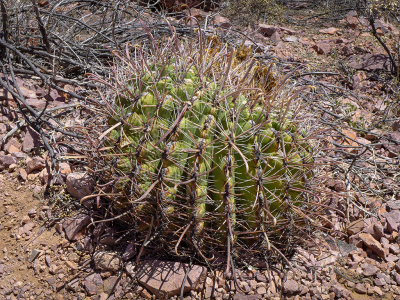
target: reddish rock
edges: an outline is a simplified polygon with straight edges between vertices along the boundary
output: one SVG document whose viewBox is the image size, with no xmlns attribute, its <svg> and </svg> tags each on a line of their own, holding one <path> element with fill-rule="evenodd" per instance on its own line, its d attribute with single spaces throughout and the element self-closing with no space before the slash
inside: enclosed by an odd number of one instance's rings
<svg viewBox="0 0 400 300">
<path fill-rule="evenodd" d="M 22 180 L 25 181 L 27 180 L 27 171 L 26 173 L 25 169 L 21 168 L 19 170 L 19 175 Z"/>
<path fill-rule="evenodd" d="M 299 293 L 301 291 L 301 287 L 299 285 L 297 281 L 293 280 L 286 280 L 288 281 L 284 282 L 283 289 L 283 291 L 285 294 L 292 295 Z"/>
<path fill-rule="evenodd" d="M 38 2 L 38 6 L 41 7 L 47 6 L 49 3 L 50 2 L 46 0 L 42 0 Z"/>
<path fill-rule="evenodd" d="M 348 66 L 354 69 L 359 70 L 372 71 L 381 70 L 385 70 L 390 71 L 391 65 L 390 61 L 388 56 L 381 54 L 366 54 L 362 55 L 352 55 L 347 58 Z"/>
<path fill-rule="evenodd" d="M 391 218 L 398 224 L 400 224 L 400 211 L 398 210 L 391 210 L 393 211 L 383 213 L 382 216 L 386 218 L 390 217 Z"/>
<path fill-rule="evenodd" d="M 84 283 L 85 289 L 86 291 L 89 296 L 96 295 L 98 293 L 98 289 L 97 286 L 92 283 L 88 282 L 86 282 Z"/>
<path fill-rule="evenodd" d="M 258 31 L 262 33 L 264 35 L 270 37 L 275 33 L 279 33 L 280 32 L 280 28 L 276 26 L 271 25 L 259 24 L 258 27 Z"/>
<path fill-rule="evenodd" d="M 189 265 L 183 263 L 163 261 L 154 260 L 143 262 L 137 274 L 137 279 L 139 283 L 160 299 L 167 299 L 175 295 L 179 295 L 185 275 L 189 269 Z M 188 273 L 184 288 L 184 294 L 192 290 L 199 290 L 202 288 L 207 275 L 207 269 L 202 266 L 194 265 Z"/>
<path fill-rule="evenodd" d="M 319 43 L 311 47 L 319 54 L 328 55 L 330 53 L 331 49 L 332 48 L 330 44 L 326 43 Z"/>
<path fill-rule="evenodd" d="M 364 227 L 364 220 L 361 219 L 351 222 L 347 228 L 347 232 L 349 235 L 353 235 L 358 233 L 362 231 Z"/>
<path fill-rule="evenodd" d="M 350 42 L 350 41 L 344 38 L 340 37 L 341 38 L 338 38 L 334 40 L 335 44 L 342 44 L 342 43 L 346 44 Z"/>
<path fill-rule="evenodd" d="M 380 240 L 383 236 L 384 238 L 384 229 L 382 225 L 377 223 L 376 222 L 373 226 L 374 238 L 378 240 Z"/>
<path fill-rule="evenodd" d="M 4 145 L 4 149 L 7 153 L 11 154 L 17 152 L 21 149 L 21 144 L 14 138 L 10 138 L 7 143 Z"/>
<path fill-rule="evenodd" d="M 27 160 L 26 170 L 27 174 L 29 174 L 34 171 L 38 170 L 42 170 L 46 165 L 45 166 L 45 161 L 43 158 L 37 156 L 32 158 L 32 160 L 28 161 Z"/>
<path fill-rule="evenodd" d="M 396 232 L 398 232 L 398 225 L 393 218 L 389 216 L 389 217 L 386 218 L 387 226 L 387 230 L 388 230 L 390 234 L 395 231 Z"/>
<path fill-rule="evenodd" d="M 389 132 L 391 133 L 384 134 L 384 135 L 386 139 L 382 139 L 383 145 L 384 148 L 389 151 L 389 157 L 392 158 L 396 157 L 400 155 L 400 132 Z"/>
<path fill-rule="evenodd" d="M 354 286 L 354 291 L 357 293 L 362 294 L 366 294 L 367 292 L 367 288 L 365 284 L 359 283 Z"/>
<path fill-rule="evenodd" d="M 325 34 L 333 35 L 340 29 L 332 27 L 330 28 L 328 28 L 319 30 L 319 32 Z"/>
<path fill-rule="evenodd" d="M 377 254 L 379 257 L 384 258 L 386 257 L 385 252 L 381 245 L 378 241 L 374 239 L 372 235 L 368 233 L 361 233 L 360 232 L 359 237 L 366 247 L 367 247 Z"/>
<path fill-rule="evenodd" d="M 16 158 L 17 162 L 21 160 L 26 158 L 28 156 L 25 153 L 21 152 L 14 152 L 16 153 L 12 153 L 11 156 Z"/>
<path fill-rule="evenodd" d="M 286 27 L 279 27 L 280 31 L 286 34 L 291 35 L 296 35 L 297 33 L 298 32 L 294 30 Z"/>
<path fill-rule="evenodd" d="M 3 169 L 8 169 L 10 165 L 15 164 L 16 164 L 17 160 L 14 157 L 5 155 L 0 155 L 0 171 L 5 170 Z"/>
<path fill-rule="evenodd" d="M 390 255 L 387 255 L 385 259 L 387 263 L 388 262 L 395 262 L 399 260 L 399 257 L 396 256 L 392 254 L 388 254 Z"/>
<path fill-rule="evenodd" d="M 51 177 L 51 173 L 50 175 L 48 171 L 45 167 L 39 174 L 39 179 L 42 184 L 46 184 L 50 181 Z"/>
<path fill-rule="evenodd" d="M 257 272 L 255 275 L 256 280 L 259 282 L 265 282 L 263 283 L 267 282 L 267 279 L 265 275 L 260 273 L 261 272 Z"/>
<path fill-rule="evenodd" d="M 379 269 L 371 264 L 364 264 L 362 267 L 363 271 L 363 275 L 369 277 L 367 276 L 372 276 L 378 273 Z"/>
<path fill-rule="evenodd" d="M 61 173 L 62 174 L 69 175 L 71 173 L 71 169 L 68 163 L 63 162 L 57 165 L 56 166 L 56 171 Z"/>
<path fill-rule="evenodd" d="M 77 240 L 76 239 L 76 235 L 85 227 L 90 223 L 90 217 L 86 215 L 82 214 L 79 214 L 74 217 L 66 220 L 63 223 L 63 227 L 65 231 L 66 237 L 71 241 Z"/>
<path fill-rule="evenodd" d="M 276 42 L 279 42 L 281 40 L 279 32 L 275 32 L 271 35 L 270 39 Z"/>
<path fill-rule="evenodd" d="M 383 286 L 387 283 L 386 282 L 383 278 L 378 278 L 374 279 L 374 284 L 377 286 Z"/>
<path fill-rule="evenodd" d="M 22 228 L 22 233 L 20 234 L 25 233 L 32 230 L 36 225 L 34 222 L 29 222 L 25 224 Z"/>
<path fill-rule="evenodd" d="M 75 172 L 77 173 L 71 173 L 68 175 L 66 180 L 67 190 L 72 196 L 78 199 L 81 199 L 86 196 L 91 195 L 94 189 L 93 184 L 93 183 L 89 177 L 84 173 L 79 173 Z"/>
<path fill-rule="evenodd" d="M 400 252 L 400 247 L 398 243 L 394 243 L 396 244 L 391 244 L 389 247 L 389 251 L 395 254 L 396 255 L 398 255 Z"/>
<path fill-rule="evenodd" d="M 222 27 L 227 28 L 231 27 L 231 23 L 229 19 L 221 16 L 221 15 L 217 14 L 219 15 L 216 15 L 214 19 L 214 23 L 218 26 Z"/>
<path fill-rule="evenodd" d="M 22 151 L 26 153 L 30 152 L 33 148 L 41 146 L 40 138 L 39 134 L 30 127 L 28 127 L 23 140 L 22 147 Z"/>
<path fill-rule="evenodd" d="M 394 272 L 394 278 L 397 284 L 400 285 L 400 275 L 396 272 Z"/>
<path fill-rule="evenodd" d="M 353 29 L 355 29 L 360 23 L 357 17 L 351 16 L 347 16 L 346 19 L 348 27 L 349 27 Z"/>
</svg>

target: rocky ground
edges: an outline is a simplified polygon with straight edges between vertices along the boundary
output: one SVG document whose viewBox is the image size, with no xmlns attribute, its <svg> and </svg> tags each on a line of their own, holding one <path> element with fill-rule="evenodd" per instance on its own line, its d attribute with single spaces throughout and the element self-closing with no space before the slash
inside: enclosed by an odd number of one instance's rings
<svg viewBox="0 0 400 300">
<path fill-rule="evenodd" d="M 184 299 L 400 299 L 400 249 L 399 245 L 400 201 L 398 178 L 391 172 L 400 152 L 400 125 L 397 115 L 391 115 L 394 121 L 388 126 L 368 128 L 394 107 L 390 103 L 393 86 L 381 78 L 380 71 L 388 69 L 388 59 L 368 30 L 364 20 L 351 11 L 339 22 L 320 23 L 317 17 L 304 27 L 290 24 L 259 25 L 249 29 L 250 39 L 244 43 L 258 53 L 260 48 L 269 55 L 310 66 L 310 74 L 299 79 L 311 85 L 317 81 L 347 89 L 352 96 L 340 98 L 336 110 L 348 122 L 341 129 L 345 136 L 333 137 L 332 142 L 343 146 L 347 154 L 358 154 L 362 147 L 375 149 L 367 155 L 377 155 L 385 167 L 376 166 L 376 171 L 387 174 L 379 181 L 370 180 L 371 189 L 384 191 L 383 196 L 362 196 L 359 191 L 349 189 L 344 181 L 332 176 L 325 184 L 332 192 L 331 209 L 344 212 L 342 204 L 348 194 L 353 192 L 357 201 L 342 223 L 339 212 L 332 213 L 332 231 L 343 233 L 329 235 L 322 233 L 315 237 L 320 249 L 300 249 L 292 259 L 293 268 L 285 273 L 252 268 L 224 276 L 223 272 L 212 272 L 204 267 L 152 260 L 143 262 L 138 266 L 130 260 L 135 254 L 129 246 L 122 252 L 111 251 L 118 242 L 110 228 L 99 226 L 92 230 L 90 215 L 86 214 L 83 206 L 76 215 L 78 204 L 70 195 L 79 198 L 91 192 L 91 186 L 83 182 L 79 166 L 65 162 L 58 164 L 55 173 L 50 173 L 50 164 L 38 135 L 26 126 L 7 92 L 1 97 L 0 136 L 3 140 L 0 157 L 0 299 L 178 299 L 182 289 Z M 73 111 L 77 101 L 55 91 L 43 91 L 31 77 L 18 77 L 19 86 L 32 107 L 44 108 L 47 98 L 51 99 L 50 109 L 70 110 L 67 118 L 61 115 L 60 120 L 67 128 L 81 123 L 79 114 Z M 399 37 L 399 29 L 381 20 L 378 24 L 379 34 L 391 45 Z M 229 28 L 234 22 L 218 14 L 214 16 L 215 26 Z M 192 9 L 190 13 L 199 19 L 206 19 L 208 13 Z M 62 134 L 53 135 L 54 143 L 63 139 Z M 47 186 L 53 177 L 55 186 Z M 43 197 L 46 187 L 50 195 Z M 314 12 L 304 11 L 305 16 Z M 70 86 L 63 86 L 67 89 L 75 89 Z"/>
</svg>

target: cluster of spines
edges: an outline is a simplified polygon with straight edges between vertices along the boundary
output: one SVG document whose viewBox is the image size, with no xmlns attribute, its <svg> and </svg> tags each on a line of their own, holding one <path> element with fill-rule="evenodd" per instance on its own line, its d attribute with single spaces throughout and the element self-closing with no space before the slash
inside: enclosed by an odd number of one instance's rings
<svg viewBox="0 0 400 300">
<path fill-rule="evenodd" d="M 183 58 L 174 58 L 167 62 L 150 64 L 150 73 L 143 72 L 133 76 L 130 82 L 132 90 L 136 90 L 136 97 L 119 96 L 116 101 L 120 114 L 125 115 L 126 123 L 112 132 L 111 139 L 120 143 L 118 168 L 128 175 L 122 185 L 129 200 L 135 207 L 133 215 L 142 221 L 144 227 L 149 226 L 149 218 L 156 216 L 156 228 L 180 243 L 183 239 L 198 250 L 206 245 L 227 245 L 230 249 L 239 238 L 244 245 L 260 244 L 269 250 L 268 230 L 287 214 L 293 206 L 302 204 L 299 197 L 309 172 L 310 155 L 309 146 L 294 123 L 287 118 L 287 112 L 281 109 L 282 116 L 272 116 L 280 111 L 267 104 L 264 95 L 260 97 L 258 92 L 245 92 L 220 89 L 218 81 L 203 72 L 201 78 L 196 67 L 181 69 Z M 259 66 L 254 75 L 255 80 L 262 73 L 268 77 L 271 67 L 260 70 Z M 109 125 L 114 125 L 121 118 L 113 116 Z"/>
</svg>

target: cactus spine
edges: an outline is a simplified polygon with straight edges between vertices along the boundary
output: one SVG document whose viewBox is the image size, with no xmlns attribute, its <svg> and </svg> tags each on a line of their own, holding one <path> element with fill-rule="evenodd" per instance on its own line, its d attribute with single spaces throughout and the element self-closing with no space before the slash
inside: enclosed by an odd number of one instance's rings
<svg viewBox="0 0 400 300">
<path fill-rule="evenodd" d="M 230 50 L 221 45 L 215 46 L 215 40 L 209 38 L 206 45 L 194 45 L 193 41 L 179 44 L 173 37 L 162 49 L 155 46 L 150 56 L 136 46 L 124 57 L 117 53 L 126 70 L 115 76 L 116 85 L 112 86 L 117 94 L 114 103 L 110 108 L 108 125 L 113 128 L 107 136 L 108 156 L 114 157 L 115 166 L 112 172 L 119 178 L 113 188 L 113 193 L 120 193 L 114 208 L 121 213 L 129 209 L 128 217 L 121 218 L 126 222 L 136 222 L 143 233 L 150 230 L 158 237 L 164 249 L 183 251 L 190 249 L 204 257 L 213 250 L 231 252 L 235 249 L 252 249 L 257 252 L 265 252 L 271 249 L 270 241 L 281 234 L 291 224 L 296 224 L 296 220 L 304 219 L 306 184 L 313 167 L 312 148 L 307 137 L 307 128 L 298 113 L 298 105 L 294 104 L 298 92 L 283 87 L 286 79 L 275 76 L 273 65 L 264 66 L 238 51 Z"/>
</svg>

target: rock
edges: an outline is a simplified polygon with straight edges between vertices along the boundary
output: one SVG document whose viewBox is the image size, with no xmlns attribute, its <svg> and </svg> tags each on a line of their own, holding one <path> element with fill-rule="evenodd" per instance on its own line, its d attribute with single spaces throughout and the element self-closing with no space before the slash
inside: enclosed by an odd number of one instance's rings
<svg viewBox="0 0 400 300">
<path fill-rule="evenodd" d="M 10 165 L 15 164 L 17 161 L 14 157 L 5 155 L 0 155 L 0 171 L 5 170 L 3 169 L 8 169 Z"/>
<path fill-rule="evenodd" d="M 257 272 L 255 275 L 255 279 L 259 282 L 263 282 L 263 283 L 267 282 L 267 279 L 265 275 L 260 273 L 261 272 Z"/>
<path fill-rule="evenodd" d="M 10 173 L 14 171 L 17 167 L 17 164 L 11 164 L 8 169 L 8 170 Z"/>
<path fill-rule="evenodd" d="M 296 294 L 300 292 L 300 287 L 297 281 L 293 280 L 288 280 L 284 283 L 283 287 L 283 291 L 285 294 L 292 295 Z"/>
<path fill-rule="evenodd" d="M 94 264 L 96 269 L 102 271 L 107 271 L 116 272 L 122 269 L 123 263 L 122 259 L 117 253 L 104 251 L 98 251 L 94 253 L 93 258 Z"/>
<path fill-rule="evenodd" d="M 258 27 L 258 31 L 264 35 L 270 37 L 275 33 L 277 32 L 278 33 L 280 32 L 280 28 L 276 26 L 271 25 L 259 24 Z"/>
<path fill-rule="evenodd" d="M 99 296 L 98 300 L 108 300 L 109 299 L 109 295 L 106 293 L 103 292 L 99 294 Z"/>
<path fill-rule="evenodd" d="M 78 278 L 73 278 L 73 279 L 67 282 L 66 285 L 67 288 L 76 293 L 77 292 L 81 291 L 80 282 Z"/>
<path fill-rule="evenodd" d="M 379 296 L 383 296 L 384 294 L 381 288 L 377 286 L 376 285 L 373 289 L 375 293 Z"/>
<path fill-rule="evenodd" d="M 15 152 L 10 155 L 15 158 L 16 158 L 17 162 L 18 162 L 26 158 L 28 156 L 25 153 L 21 152 Z"/>
<path fill-rule="evenodd" d="M 62 174 L 69 175 L 71 173 L 71 169 L 69 164 L 64 162 L 57 164 L 56 167 L 56 171 Z"/>
<path fill-rule="evenodd" d="M 41 170 L 46 167 L 45 160 L 42 158 L 38 156 L 34 157 L 33 156 L 32 160 L 28 161 L 26 166 L 26 170 L 27 174 L 29 174 L 34 171 L 39 170 Z"/>
<path fill-rule="evenodd" d="M 118 276 L 111 276 L 104 280 L 103 289 L 105 293 L 110 294 L 116 287 L 118 283 Z"/>
<path fill-rule="evenodd" d="M 351 55 L 347 58 L 348 66 L 354 69 L 359 70 L 372 71 L 383 70 L 390 71 L 391 65 L 390 61 L 388 56 L 381 54 L 365 54 L 363 55 Z"/>
<path fill-rule="evenodd" d="M 367 292 L 367 286 L 366 288 L 365 284 L 359 283 L 354 286 L 354 291 L 357 293 L 362 294 L 366 294 Z"/>
<path fill-rule="evenodd" d="M 266 294 L 267 291 L 265 287 L 261 287 L 257 288 L 256 292 L 258 295 L 262 295 Z"/>
<path fill-rule="evenodd" d="M 21 149 L 21 145 L 15 138 L 11 138 L 4 146 L 4 151 L 5 149 L 6 153 L 11 154 L 17 152 Z"/>
<path fill-rule="evenodd" d="M 29 257 L 29 261 L 32 262 L 43 252 L 41 250 L 33 249 L 30 256 Z"/>
<path fill-rule="evenodd" d="M 380 278 L 377 278 L 375 279 L 374 280 L 374 285 L 379 286 L 383 286 L 387 283 L 386 282 L 384 279 Z"/>
<path fill-rule="evenodd" d="M 367 77 L 364 71 L 357 71 L 352 77 L 350 80 L 351 88 L 354 90 L 359 90 L 365 85 L 365 81 L 367 78 Z"/>
<path fill-rule="evenodd" d="M 399 257 L 396 256 L 392 254 L 388 254 L 390 255 L 387 255 L 385 259 L 387 263 L 388 262 L 395 262 L 399 260 Z"/>
<path fill-rule="evenodd" d="M 291 35 L 296 35 L 297 33 L 298 32 L 290 28 L 284 27 L 279 27 L 280 31 L 286 34 Z"/>
<path fill-rule="evenodd" d="M 369 277 L 367 276 L 372 276 L 376 274 L 379 270 L 379 269 L 371 264 L 364 264 L 362 267 L 363 271 L 363 275 Z"/>
<path fill-rule="evenodd" d="M 152 295 L 145 289 L 143 289 L 140 293 L 140 295 L 144 298 L 149 300 L 152 299 Z"/>
<path fill-rule="evenodd" d="M 137 279 L 139 283 L 160 299 L 167 299 L 175 295 L 179 295 L 183 281 L 189 267 L 189 265 L 182 263 L 155 260 L 143 262 L 139 269 Z M 207 269 L 202 266 L 194 265 L 189 272 L 184 287 L 184 293 L 187 293 L 192 290 L 199 290 L 202 288 L 207 275 Z"/>
<path fill-rule="evenodd" d="M 328 55 L 331 51 L 331 45 L 327 43 L 319 43 L 311 47 L 319 54 Z"/>
<path fill-rule="evenodd" d="M 46 184 L 50 181 L 52 176 L 51 175 L 45 167 L 39 174 L 39 180 L 40 180 L 42 184 Z"/>
<path fill-rule="evenodd" d="M 392 158 L 396 157 L 400 155 L 400 132 L 389 132 L 391 133 L 384 134 L 384 136 L 387 140 L 386 142 L 384 138 L 380 141 L 383 142 L 383 147 L 387 150 L 389 151 L 389 157 Z"/>
<path fill-rule="evenodd" d="M 330 27 L 331 28 L 323 29 L 319 30 L 320 33 L 326 34 L 333 35 L 339 30 L 338 28 Z"/>
<path fill-rule="evenodd" d="M 21 168 L 19 170 L 19 177 L 24 181 L 28 180 L 27 179 L 27 171 L 26 173 L 25 169 Z"/>
<path fill-rule="evenodd" d="M 231 23 L 229 19 L 221 16 L 221 15 L 217 14 L 219 15 L 216 15 L 214 19 L 214 23 L 218 26 L 226 28 L 229 28 L 231 25 Z"/>
<path fill-rule="evenodd" d="M 347 232 L 349 235 L 353 235 L 358 233 L 362 231 L 364 227 L 364 221 L 363 219 L 359 219 L 359 220 L 354 221 L 349 224 L 347 228 Z"/>
<path fill-rule="evenodd" d="M 392 244 L 389 246 L 389 250 L 396 255 L 398 255 L 400 252 L 400 247 L 398 243 L 394 243 L 396 244 Z"/>
<path fill-rule="evenodd" d="M 97 294 L 98 290 L 97 286 L 92 283 L 88 282 L 85 281 L 85 285 L 84 283 L 85 289 L 86 291 L 89 296 L 91 296 Z"/>
<path fill-rule="evenodd" d="M 347 16 L 346 19 L 347 24 L 351 29 L 355 29 L 360 23 L 358 19 L 356 17 L 352 16 Z"/>
<path fill-rule="evenodd" d="M 398 285 L 400 285 L 400 276 L 397 272 L 393 272 L 394 274 L 394 278 Z"/>
<path fill-rule="evenodd" d="M 239 294 L 235 294 L 233 297 L 234 300 L 257 300 L 262 299 L 262 295 L 253 295 Z"/>
<path fill-rule="evenodd" d="M 270 39 L 276 42 L 279 42 L 281 40 L 279 32 L 275 32 L 271 35 Z"/>
<path fill-rule="evenodd" d="M 320 43 L 313 46 L 312 47 L 318 54 L 322 54 L 327 55 L 331 52 L 332 48 L 332 46 L 327 43 Z"/>
<path fill-rule="evenodd" d="M 400 224 L 400 211 L 398 210 L 391 210 L 393 211 L 382 213 L 381 215 L 386 218 L 392 218 L 395 223 Z"/>
<path fill-rule="evenodd" d="M 39 134 L 30 127 L 28 127 L 23 140 L 22 147 L 22 151 L 26 153 L 28 153 L 33 149 L 37 147 L 39 147 L 43 144 L 40 142 L 40 138 Z"/>
<path fill-rule="evenodd" d="M 124 252 L 122 256 L 122 259 L 125 261 L 127 261 L 134 257 L 136 255 L 136 251 L 134 243 L 129 243 Z"/>
<path fill-rule="evenodd" d="M 45 258 L 45 262 L 48 267 L 52 266 L 51 265 L 51 260 L 50 256 L 46 255 Z"/>
<path fill-rule="evenodd" d="M 72 241 L 76 240 L 76 236 L 85 226 L 89 224 L 90 220 L 90 217 L 84 214 L 79 214 L 74 217 L 64 221 L 63 223 L 63 227 L 65 231 L 66 236 L 68 240 Z"/>
<path fill-rule="evenodd" d="M 22 228 L 24 229 L 21 231 L 24 231 L 20 234 L 24 233 L 28 233 L 27 232 L 32 230 L 36 225 L 34 222 L 30 222 L 26 223 Z"/>
<path fill-rule="evenodd" d="M 96 273 L 90 275 L 85 278 L 85 282 L 87 282 L 93 284 L 98 287 L 102 287 L 103 285 L 103 281 L 100 274 Z"/>
<path fill-rule="evenodd" d="M 365 245 L 367 247 L 377 254 L 379 257 L 384 258 L 386 257 L 385 252 L 381 245 L 378 241 L 374 239 L 372 235 L 368 233 L 361 233 L 360 232 L 359 237 Z"/>
<path fill-rule="evenodd" d="M 378 240 L 380 240 L 383 236 L 384 238 L 384 229 L 382 225 L 378 223 L 376 223 L 373 225 L 374 237 Z"/>
<path fill-rule="evenodd" d="M 74 197 L 78 199 L 81 199 L 86 196 L 91 195 L 94 189 L 92 181 L 85 173 L 80 173 L 76 172 L 74 173 L 70 173 L 67 177 L 66 183 L 67 185 L 67 191 Z"/>
<path fill-rule="evenodd" d="M 294 36 L 290 36 L 282 38 L 283 41 L 286 42 L 298 42 L 298 38 Z"/>
</svg>

